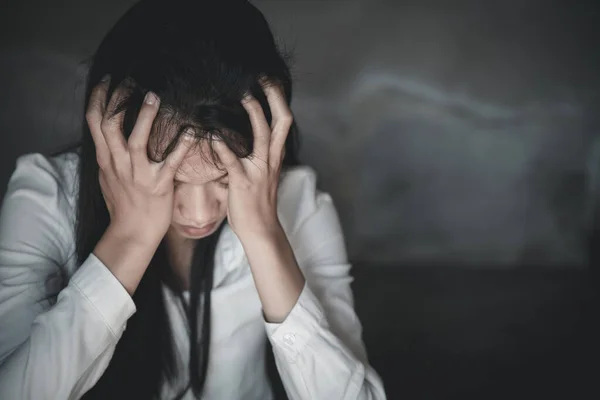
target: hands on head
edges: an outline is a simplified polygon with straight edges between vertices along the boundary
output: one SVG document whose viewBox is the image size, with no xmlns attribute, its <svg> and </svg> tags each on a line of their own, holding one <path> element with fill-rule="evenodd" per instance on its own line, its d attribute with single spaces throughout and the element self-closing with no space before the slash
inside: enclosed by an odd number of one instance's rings
<svg viewBox="0 0 600 400">
<path fill-rule="evenodd" d="M 173 214 L 174 177 L 189 151 L 197 145 L 194 139 L 184 135 L 164 161 L 155 162 L 148 159 L 148 146 L 151 129 L 160 107 L 160 101 L 155 94 L 148 92 L 139 113 L 133 130 L 128 141 L 122 131 L 124 112 L 115 114 L 115 110 L 126 89 L 118 86 L 107 103 L 107 94 L 110 81 L 106 78 L 93 89 L 86 116 L 96 149 L 96 156 L 99 167 L 99 178 L 103 196 L 110 215 L 111 225 L 115 225 L 129 237 L 158 244 L 168 230 Z M 278 226 L 277 213 L 277 189 L 282 162 L 285 155 L 285 144 L 293 119 L 283 91 L 280 86 L 264 81 L 262 85 L 272 113 L 272 122 L 270 127 L 259 102 L 248 94 L 241 103 L 249 115 L 254 137 L 254 149 L 248 157 L 239 159 L 223 141 L 213 140 L 212 145 L 218 158 L 217 163 L 229 174 L 228 218 L 233 230 L 242 238 L 251 234 L 266 233 Z"/>
</svg>

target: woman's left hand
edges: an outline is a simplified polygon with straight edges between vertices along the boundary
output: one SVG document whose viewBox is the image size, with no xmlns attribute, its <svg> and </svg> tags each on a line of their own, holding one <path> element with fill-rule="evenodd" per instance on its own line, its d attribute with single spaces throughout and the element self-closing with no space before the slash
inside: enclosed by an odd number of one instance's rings
<svg viewBox="0 0 600 400">
<path fill-rule="evenodd" d="M 272 115 L 272 122 L 270 127 L 260 104 L 254 97 L 248 96 L 241 102 L 249 114 L 254 136 L 254 147 L 251 155 L 240 160 L 222 141 L 215 141 L 214 148 L 222 164 L 227 170 L 229 177 L 228 208 L 228 221 L 233 230 L 240 239 L 265 235 L 269 236 L 280 233 L 281 229 L 277 214 L 277 191 L 282 163 L 285 152 L 285 143 L 294 118 L 287 102 L 283 90 L 277 85 L 266 82 L 263 86 Z"/>
</svg>

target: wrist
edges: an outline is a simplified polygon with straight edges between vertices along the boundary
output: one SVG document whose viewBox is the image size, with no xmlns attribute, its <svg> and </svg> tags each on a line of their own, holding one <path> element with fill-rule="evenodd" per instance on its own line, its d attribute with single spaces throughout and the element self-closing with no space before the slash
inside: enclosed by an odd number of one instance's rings
<svg viewBox="0 0 600 400">
<path fill-rule="evenodd" d="M 234 225 L 232 228 L 240 240 L 253 240 L 269 241 L 282 235 L 286 235 L 278 218 L 276 217 L 263 222 L 255 223 L 241 229 L 235 229 Z"/>
<path fill-rule="evenodd" d="M 270 254 L 274 253 L 278 253 L 289 248 L 289 242 L 286 234 L 282 226 L 278 223 L 253 228 L 253 230 L 245 233 L 238 234 L 236 233 L 246 253 L 256 253 L 260 254 L 265 252 Z"/>
<path fill-rule="evenodd" d="M 106 230 L 106 234 L 114 238 L 122 243 L 143 248 L 157 248 L 163 237 L 155 233 L 150 229 L 146 229 L 139 226 L 133 226 L 115 222 L 116 223 L 111 222 Z"/>
<path fill-rule="evenodd" d="M 251 251 L 258 248 L 262 249 L 269 248 L 280 248 L 283 243 L 287 242 L 287 237 L 283 229 L 272 228 L 274 229 L 255 230 L 240 234 L 236 233 L 242 245 L 246 252 Z"/>
<path fill-rule="evenodd" d="M 130 237 L 126 232 L 118 229 L 114 226 L 109 226 L 105 233 L 96 245 L 93 251 L 94 255 L 107 267 L 126 289 L 131 296 L 134 293 L 152 258 L 160 242 L 153 244 L 149 241 L 142 241 L 138 236 Z"/>
</svg>

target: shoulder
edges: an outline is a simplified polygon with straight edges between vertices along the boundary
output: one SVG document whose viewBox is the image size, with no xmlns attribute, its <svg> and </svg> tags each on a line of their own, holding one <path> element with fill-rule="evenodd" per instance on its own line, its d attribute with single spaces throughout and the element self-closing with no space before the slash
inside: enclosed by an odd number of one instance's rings
<svg viewBox="0 0 600 400">
<path fill-rule="evenodd" d="M 294 234 L 303 224 L 308 219 L 326 209 L 333 208 L 332 200 L 328 193 L 322 191 L 317 188 L 317 174 L 314 169 L 308 166 L 295 166 L 284 171 L 280 182 L 278 196 L 278 210 L 281 222 L 284 228 L 288 234 Z"/>
<path fill-rule="evenodd" d="M 45 210 L 57 213 L 56 217 L 69 216 L 75 205 L 76 194 L 78 154 L 70 152 L 54 156 L 48 156 L 38 153 L 31 153 L 23 155 L 17 158 L 16 165 L 7 185 L 4 202 L 29 200 L 18 204 L 25 205 L 31 202 L 41 206 Z"/>
</svg>

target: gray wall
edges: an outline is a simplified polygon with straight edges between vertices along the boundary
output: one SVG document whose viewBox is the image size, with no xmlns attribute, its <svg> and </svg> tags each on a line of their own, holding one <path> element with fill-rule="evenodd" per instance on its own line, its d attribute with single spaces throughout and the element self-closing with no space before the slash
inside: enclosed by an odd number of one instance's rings
<svg viewBox="0 0 600 400">
<path fill-rule="evenodd" d="M 293 109 L 304 135 L 303 159 L 319 171 L 322 187 L 334 196 L 343 221 L 352 260 L 369 263 L 456 263 L 479 267 L 537 264 L 582 266 L 587 258 L 585 231 L 591 223 L 599 189 L 600 155 L 596 114 L 599 58 L 593 40 L 598 11 L 583 2 L 527 0 L 515 1 L 442 1 L 396 0 L 302 1 L 254 1 L 267 16 L 280 40 L 295 51 L 296 92 Z M 4 0 L 0 8 L 0 138 L 0 185 L 4 188 L 17 156 L 26 152 L 54 150 L 74 137 L 81 113 L 81 94 L 85 70 L 82 63 L 91 54 L 109 27 L 132 1 L 78 1 Z"/>
</svg>

